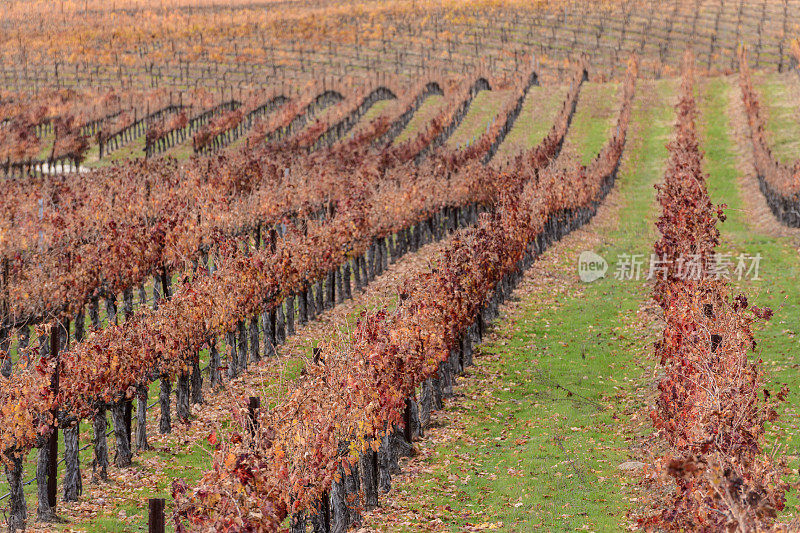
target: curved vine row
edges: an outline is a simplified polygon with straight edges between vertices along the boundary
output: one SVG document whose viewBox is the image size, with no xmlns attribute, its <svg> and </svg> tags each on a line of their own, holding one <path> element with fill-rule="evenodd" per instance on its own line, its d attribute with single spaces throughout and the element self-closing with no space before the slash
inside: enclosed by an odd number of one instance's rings
<svg viewBox="0 0 800 533">
<path fill-rule="evenodd" d="M 9 424 L 0 431 L 0 447 L 4 450 L 25 450 L 36 443 L 30 437 L 53 422 L 48 417 L 55 405 L 62 405 L 66 411 L 86 416 L 98 401 L 109 402 L 118 401 L 143 380 L 166 374 L 174 375 L 184 371 L 204 343 L 235 328 L 242 316 L 253 316 L 274 308 L 290 295 L 302 293 L 307 287 L 352 256 L 362 254 L 372 242 L 427 219 L 444 207 L 484 203 L 496 195 L 495 172 L 476 163 L 464 166 L 445 181 L 438 172 L 412 173 L 405 168 L 376 183 L 369 168 L 348 176 L 348 195 L 337 200 L 333 217 L 318 223 L 307 219 L 296 225 L 285 219 L 286 232 L 282 239 L 272 239 L 271 248 L 241 250 L 237 245 L 225 251 L 222 261 L 213 275 L 201 271 L 180 286 L 171 300 L 163 303 L 156 311 L 141 309 L 126 323 L 96 333 L 60 356 L 59 381 L 63 394 L 56 398 L 44 392 L 49 388 L 48 360 L 44 359 L 35 370 L 21 368 L 1 390 L 0 409 L 8 415 Z M 531 172 L 546 162 L 541 148 L 525 165 Z M 559 144 L 554 144 L 551 135 L 542 143 L 555 154 Z M 574 105 L 572 99 L 564 102 L 563 113 L 570 114 Z M 558 132 L 565 121 L 558 121 L 552 128 Z"/>
<path fill-rule="evenodd" d="M 348 481 L 359 464 L 368 467 L 376 461 L 368 456 L 391 445 L 390 432 L 410 422 L 407 413 L 417 386 L 449 380 L 464 362 L 460 354 L 465 334 L 482 318 L 495 292 L 504 293 L 535 258 L 547 242 L 588 221 L 613 184 L 625 141 L 636 75 L 636 61 L 629 68 L 616 132 L 588 167 L 574 166 L 566 171 L 530 166 L 534 153 L 525 154 L 508 173 L 486 168 L 498 186 L 497 208 L 483 216 L 475 228 L 463 230 L 436 260 L 436 269 L 404 283 L 397 309 L 363 314 L 350 335 L 324 344 L 316 359 L 325 363 L 309 366 L 286 399 L 275 408 L 259 414 L 257 427 L 236 435 L 216 454 L 214 465 L 193 491 L 181 483 L 174 484 L 176 529 L 272 530 L 279 531 L 282 521 L 292 514 L 292 526 L 302 523 L 304 510 L 314 514 L 328 506 L 320 503 L 330 496 L 337 523 L 347 527 L 348 506 L 346 494 L 356 486 Z"/>
</svg>

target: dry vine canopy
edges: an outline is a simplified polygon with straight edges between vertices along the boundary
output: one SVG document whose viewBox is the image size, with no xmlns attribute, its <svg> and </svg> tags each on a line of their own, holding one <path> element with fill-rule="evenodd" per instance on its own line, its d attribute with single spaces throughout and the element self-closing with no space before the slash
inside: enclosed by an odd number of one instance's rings
<svg viewBox="0 0 800 533">
<path fill-rule="evenodd" d="M 800 2 L 792 1 L 677 0 L 581 1 L 420 0 L 6 0 L 0 18 L 0 333 L 0 513 L 9 531 L 97 530 L 205 531 L 496 530 L 800 531 L 797 520 L 798 348 L 800 159 L 784 157 L 798 142 Z M 641 272 L 625 274 L 623 257 L 642 259 Z"/>
</svg>

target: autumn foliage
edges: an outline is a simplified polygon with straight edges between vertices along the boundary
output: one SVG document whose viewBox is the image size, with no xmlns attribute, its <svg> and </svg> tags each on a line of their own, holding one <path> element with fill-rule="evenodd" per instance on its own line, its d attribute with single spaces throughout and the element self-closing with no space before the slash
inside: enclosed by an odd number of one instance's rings
<svg viewBox="0 0 800 533">
<path fill-rule="evenodd" d="M 60 395 L 49 393 L 50 376 L 55 367 L 47 358 L 35 367 L 20 364 L 9 380 L 0 377 L 0 410 L 16 423 L 0 427 L 0 449 L 25 451 L 36 444 L 32 436 L 52 428 L 53 409 L 88 417 L 99 402 L 110 403 L 130 397 L 134 388 L 161 375 L 174 376 L 185 372 L 201 348 L 213 338 L 235 329 L 240 320 L 274 309 L 288 297 L 302 291 L 352 257 L 364 252 L 374 241 L 424 221 L 446 207 L 487 204 L 498 195 L 497 172 L 479 162 L 481 151 L 464 160 L 458 172 L 446 178 L 445 154 L 435 153 L 419 167 L 411 159 L 414 151 L 395 147 L 407 156 L 385 159 L 385 151 L 370 156 L 368 146 L 355 139 L 327 151 L 298 157 L 296 150 L 271 147 L 240 151 L 236 157 L 195 158 L 179 169 L 173 161 L 139 162 L 96 173 L 96 188 L 84 189 L 76 177 L 47 178 L 39 182 L 14 182 L 22 193 L 6 199 L 5 209 L 31 213 L 29 217 L 8 217 L 7 231 L 21 238 L 7 241 L 6 256 L 15 256 L 7 286 L 10 305 L 6 323 L 24 324 L 54 312 L 69 320 L 98 294 L 115 294 L 135 288 L 147 274 L 176 270 L 186 276 L 171 299 L 154 310 L 141 308 L 122 324 L 94 332 L 59 356 Z M 582 69 L 545 146 L 555 155 L 566 132 L 564 116 L 571 114 L 583 75 Z M 36 196 L 29 191 L 46 190 L 60 210 L 47 210 L 44 217 L 36 217 Z M 213 244 L 215 272 L 185 264 L 187 258 L 201 258 Z M 23 239 L 35 228 L 65 228 L 65 232 L 44 231 L 38 239 Z M 286 229 L 281 239 L 269 235 L 266 228 L 280 222 Z M 252 243 L 249 233 L 264 226 L 263 238 Z M 24 360 L 37 360 L 32 348 L 21 355 Z M 314 216 L 322 208 L 331 215 L 321 219 Z M 114 209 L 124 199 L 127 210 Z"/>
<path fill-rule="evenodd" d="M 653 297 L 663 310 L 665 326 L 662 337 L 656 344 L 656 355 L 664 368 L 664 376 L 658 383 L 659 396 L 650 417 L 669 446 L 659 465 L 663 475 L 674 480 L 675 488 L 662 512 L 642 523 L 647 529 L 676 531 L 782 531 L 775 523 L 777 512 L 784 508 L 786 485 L 781 478 L 784 469 L 780 461 L 763 452 L 765 425 L 777 418 L 774 400 L 783 401 L 788 391 L 783 388 L 773 400 L 765 385 L 763 362 L 757 357 L 751 360 L 748 354 L 758 347 L 752 328 L 771 317 L 772 311 L 752 306 L 745 295 L 732 295 L 727 282 L 713 274 L 714 253 L 720 237 L 716 224 L 725 220 L 724 207 L 712 205 L 706 187 L 695 123 L 697 112 L 692 94 L 694 62 L 687 56 L 677 111 L 676 139 L 669 145 L 670 158 L 664 182 L 657 187 L 662 213 L 657 223 L 661 236 L 655 245 L 655 254 L 669 265 L 654 286 Z M 698 279 L 680 273 L 681 259 L 693 258 L 700 266 Z"/>
<path fill-rule="evenodd" d="M 283 403 L 259 415 L 257 438 L 236 435 L 218 452 L 213 467 L 193 491 L 180 482 L 175 485 L 176 508 L 174 517 L 179 530 L 275 531 L 288 514 L 305 510 L 314 513 L 315 505 L 339 476 L 357 462 L 360 454 L 376 447 L 379 439 L 394 426 L 402 426 L 406 401 L 420 383 L 435 374 L 501 284 L 536 257 L 535 242 L 554 230 L 554 225 L 590 215 L 611 187 L 624 146 L 636 74 L 636 62 L 630 62 L 616 131 L 589 167 L 545 168 L 538 164 L 535 149 L 516 160 L 508 171 L 493 171 L 491 181 L 500 185 L 494 209 L 482 216 L 476 227 L 460 231 L 435 260 L 436 268 L 406 281 L 396 310 L 383 309 L 362 314 L 352 333 L 322 345 L 320 357 L 324 364 L 309 366 Z M 340 453 L 341 442 L 350 443 L 344 456 Z"/>
</svg>

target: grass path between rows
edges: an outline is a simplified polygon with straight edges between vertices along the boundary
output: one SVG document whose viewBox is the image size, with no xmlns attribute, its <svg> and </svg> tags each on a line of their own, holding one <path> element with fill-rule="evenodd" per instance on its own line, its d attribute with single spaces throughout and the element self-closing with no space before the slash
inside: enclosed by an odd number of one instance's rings
<svg viewBox="0 0 800 533">
<path fill-rule="evenodd" d="M 766 128 L 769 140 L 776 158 L 787 164 L 793 163 L 800 154 L 800 108 L 797 103 L 800 99 L 800 82 L 795 72 L 778 73 L 772 72 L 757 72 L 754 76 L 755 88 L 758 93 L 766 122 Z M 739 94 L 738 78 L 733 78 L 731 90 Z"/>
<path fill-rule="evenodd" d="M 574 154 L 580 163 L 586 165 L 595 157 L 607 140 L 615 123 L 620 103 L 620 85 L 616 83 L 606 83 L 584 82 L 570 129 L 565 142 L 564 152 Z"/>
<path fill-rule="evenodd" d="M 477 351 L 476 363 L 460 381 L 456 397 L 434 416 L 435 425 L 418 445 L 419 455 L 405 463 L 385 506 L 366 516 L 368 531 L 572 531 L 576 530 L 613 531 L 627 527 L 626 512 L 640 496 L 636 478 L 622 472 L 617 466 L 633 457 L 652 426 L 642 417 L 653 380 L 652 342 L 656 333 L 647 305 L 650 288 L 644 281 L 615 280 L 614 267 L 620 254 L 649 254 L 654 240 L 654 184 L 662 179 L 674 114 L 670 104 L 677 86 L 671 81 L 641 82 L 639 87 L 629 143 L 616 187 L 590 226 L 572 233 L 542 256 L 529 271 L 501 313 L 500 321 Z M 587 285 L 577 279 L 577 258 L 583 250 L 592 250 L 609 260 L 607 277 Z M 607 128 L 600 126 L 585 129 L 605 137 Z M 603 144 L 598 138 L 582 143 L 585 149 Z"/>
<path fill-rule="evenodd" d="M 499 113 L 502 109 L 504 104 L 517 96 L 512 90 L 482 90 L 475 96 L 465 117 L 449 138 L 445 141 L 445 146 L 451 149 L 465 148 L 478 140 L 497 119 Z"/>
<path fill-rule="evenodd" d="M 520 114 L 515 122 L 513 127 L 497 151 L 494 161 L 496 162 L 511 159 L 542 140 L 552 125 L 566 95 L 568 87 L 559 85 L 553 86 L 535 86 L 530 88 L 522 107 Z"/>
</svg>

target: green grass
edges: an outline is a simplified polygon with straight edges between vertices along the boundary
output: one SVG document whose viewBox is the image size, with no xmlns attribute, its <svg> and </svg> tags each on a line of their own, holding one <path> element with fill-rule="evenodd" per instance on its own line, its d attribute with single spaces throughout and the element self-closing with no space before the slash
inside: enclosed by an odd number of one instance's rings
<svg viewBox="0 0 800 533">
<path fill-rule="evenodd" d="M 379 116 L 392 105 L 396 103 L 396 99 L 391 99 L 387 100 L 380 100 L 374 103 L 358 121 L 355 125 L 343 138 L 347 138 L 352 134 L 358 131 L 370 122 Z M 331 113 L 337 112 L 334 105 L 331 110 L 326 112 Z M 310 121 L 309 125 L 313 123 L 315 121 Z"/>
<path fill-rule="evenodd" d="M 408 510 L 409 524 L 399 529 L 415 532 L 431 520 L 441 519 L 450 531 L 462 531 L 469 525 L 489 524 L 503 531 L 621 530 L 636 480 L 621 475 L 616 466 L 628 459 L 629 418 L 644 408 L 641 392 L 643 372 L 650 362 L 652 334 L 642 335 L 633 325 L 639 306 L 649 298 L 649 288 L 645 283 L 615 280 L 612 270 L 606 278 L 588 285 L 553 280 L 522 295 L 518 310 L 500 320 L 495 338 L 485 343 L 460 398 L 446 407 L 455 423 L 444 430 L 457 432 L 458 437 L 433 447 L 432 455 L 424 461 L 423 474 L 399 489 L 399 507 Z M 634 118 L 642 128 L 629 146 L 629 161 L 623 166 L 618 184 L 622 215 L 618 226 L 599 228 L 602 244 L 596 250 L 611 263 L 621 253 L 648 253 L 655 239 L 653 184 L 662 178 L 666 156 L 665 144 L 672 129 L 673 112 L 666 102 L 675 89 L 673 82 L 658 82 L 655 88 L 661 99 L 637 102 Z M 560 254 L 558 276 L 576 279 L 576 248 Z M 584 149 L 597 145 L 599 128 L 592 128 Z"/>
<path fill-rule="evenodd" d="M 422 103 L 405 128 L 397 137 L 394 141 L 395 145 L 411 139 L 416 135 L 439 113 L 444 109 L 445 103 L 445 98 L 440 95 L 431 95 Z"/>
<path fill-rule="evenodd" d="M 295 137 L 308 130 L 318 122 L 316 121 L 324 121 L 330 118 L 331 120 L 335 121 L 341 118 L 339 115 L 343 108 L 344 100 L 340 100 L 333 103 L 325 103 L 325 105 L 319 105 L 313 104 L 308 108 L 307 115 L 307 122 L 295 132 L 291 137 Z"/>
<path fill-rule="evenodd" d="M 192 142 L 193 134 L 187 136 L 186 140 L 176 144 L 172 147 L 156 157 L 171 157 L 179 161 L 185 161 L 192 157 L 195 154 Z"/>
<path fill-rule="evenodd" d="M 615 120 L 619 106 L 619 85 L 616 83 L 600 84 L 587 81 L 582 88 L 575 114 L 567 136 L 567 144 L 579 153 L 582 164 L 588 164 L 599 151 L 607 139 Z"/>
<path fill-rule="evenodd" d="M 510 91 L 491 91 L 485 90 L 479 92 L 473 100 L 465 117 L 447 141 L 446 146 L 452 149 L 459 147 L 465 148 L 468 144 L 472 144 L 481 137 L 496 118 L 507 98 L 511 97 Z"/>
<path fill-rule="evenodd" d="M 168 447 L 158 450 L 150 451 L 134 455 L 134 465 L 144 475 L 134 484 L 129 484 L 122 479 L 113 494 L 117 504 L 112 513 L 96 517 L 85 523 L 76 523 L 65 525 L 64 530 L 79 527 L 88 532 L 126 532 L 147 531 L 148 521 L 147 502 L 149 498 L 164 498 L 169 502 L 171 498 L 171 480 L 181 478 L 192 484 L 197 482 L 210 464 L 210 458 L 207 452 L 200 446 L 191 443 L 184 446 Z M 163 471 L 164 476 L 155 476 L 145 467 L 149 459 L 160 457 L 162 461 L 168 465 Z M 173 530 L 170 523 L 167 530 Z"/>
<path fill-rule="evenodd" d="M 379 117 L 386 111 L 397 105 L 397 100 L 380 100 L 371 106 L 351 131 L 351 132 L 355 133 L 362 129 L 372 121 Z"/>
<path fill-rule="evenodd" d="M 798 113 L 798 104 L 796 100 L 797 86 L 796 74 L 792 72 L 784 75 L 774 73 L 760 76 L 754 76 L 755 88 L 759 95 L 767 130 L 775 157 L 785 163 L 793 163 L 800 155 L 800 117 Z M 739 94 L 738 85 L 731 88 Z"/>
<path fill-rule="evenodd" d="M 566 94 L 566 87 L 555 86 L 553 87 L 532 87 L 525 100 L 521 111 L 512 129 L 508 134 L 498 150 L 496 157 L 500 159 L 504 157 L 512 157 L 524 150 L 538 145 L 548 132 L 558 112 Z"/>
<path fill-rule="evenodd" d="M 751 304 L 771 307 L 776 314 L 756 335 L 759 353 L 752 357 L 762 357 L 771 389 L 776 390 L 782 382 L 789 385 L 790 395 L 780 411 L 781 417 L 770 429 L 767 441 L 767 450 L 777 443 L 787 446 L 786 452 L 793 474 L 787 479 L 797 483 L 800 464 L 800 377 L 798 373 L 798 336 L 800 332 L 800 259 L 796 247 L 790 238 L 762 234 L 752 224 L 745 211 L 738 184 L 734 143 L 729 134 L 732 130 L 728 111 L 729 91 L 739 89 L 722 78 L 707 81 L 699 92 L 701 117 L 700 122 L 706 166 L 709 173 L 708 188 L 713 202 L 727 204 L 727 220 L 720 225 L 722 236 L 721 253 L 730 253 L 735 258 L 738 254 L 761 255 L 759 280 L 734 280 L 735 287 L 745 295 Z M 786 507 L 792 507 L 800 503 L 796 493 L 791 493 Z"/>
<path fill-rule="evenodd" d="M 46 159 L 49 157 L 53 147 L 53 143 L 55 138 L 53 133 L 49 133 L 40 138 L 41 142 L 39 154 L 36 156 L 40 159 Z"/>
<path fill-rule="evenodd" d="M 87 153 L 86 161 L 82 164 L 88 168 L 100 168 L 131 159 L 142 158 L 145 156 L 145 135 L 141 135 L 127 144 L 109 154 L 104 154 L 103 160 L 98 160 L 99 152 L 99 146 L 94 144 Z"/>
</svg>

